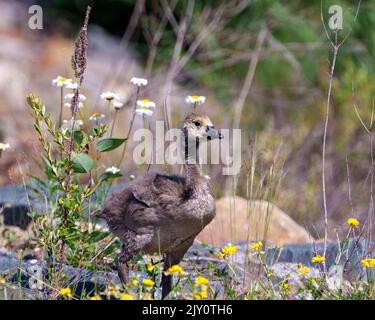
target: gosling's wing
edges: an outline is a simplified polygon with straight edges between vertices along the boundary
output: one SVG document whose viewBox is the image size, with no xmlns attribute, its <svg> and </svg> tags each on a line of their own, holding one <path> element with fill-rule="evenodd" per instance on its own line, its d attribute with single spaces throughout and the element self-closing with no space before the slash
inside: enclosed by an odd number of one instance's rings
<svg viewBox="0 0 375 320">
<path fill-rule="evenodd" d="M 183 193 L 185 181 L 184 177 L 172 176 L 156 173 L 149 173 L 136 180 L 128 187 L 119 192 L 114 194 L 106 201 L 103 209 L 99 215 L 106 220 L 112 232 L 120 237 L 128 229 L 137 232 L 143 232 L 145 228 L 151 228 L 159 225 L 171 218 L 173 214 L 180 205 Z"/>
<path fill-rule="evenodd" d="M 149 173 L 141 179 L 135 182 L 130 188 L 130 190 L 135 198 L 149 207 L 162 208 L 166 206 L 179 204 L 184 192 L 185 178 L 178 176 L 161 174 L 159 173 Z"/>
</svg>

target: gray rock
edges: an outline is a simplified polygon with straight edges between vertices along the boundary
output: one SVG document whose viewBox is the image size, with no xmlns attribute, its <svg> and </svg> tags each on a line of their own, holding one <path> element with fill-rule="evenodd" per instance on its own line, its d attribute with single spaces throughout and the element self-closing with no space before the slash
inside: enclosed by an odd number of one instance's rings
<svg viewBox="0 0 375 320">
<path fill-rule="evenodd" d="M 47 209 L 44 199 L 39 199 L 36 194 L 27 190 L 26 186 L 20 185 L 13 186 L 0 187 L 0 213 L 2 213 L 4 217 L 4 224 L 19 227 L 25 230 L 31 221 L 29 214 L 31 208 L 43 214 Z M 120 183 L 112 186 L 108 193 L 109 196 L 113 192 L 117 192 L 126 187 L 129 183 Z M 35 186 L 35 182 L 29 185 L 36 188 L 39 192 L 48 196 L 48 190 L 42 190 L 42 186 Z"/>
<path fill-rule="evenodd" d="M 317 268 L 309 267 L 310 271 L 308 274 L 304 275 L 299 274 L 297 270 L 298 270 L 298 263 L 282 262 L 278 262 L 280 263 L 276 263 L 269 268 L 272 270 L 272 275 L 271 279 L 272 283 L 277 284 L 281 282 L 286 281 L 290 286 L 290 287 L 296 291 L 301 285 L 302 287 L 303 282 L 306 277 L 311 277 L 316 278 L 320 276 L 320 272 Z"/>
<path fill-rule="evenodd" d="M 17 268 L 19 264 L 19 260 L 12 255 L 0 249 L 0 274 L 1 274 L 8 271 L 9 270 L 13 269 L 17 269 Z"/>
</svg>

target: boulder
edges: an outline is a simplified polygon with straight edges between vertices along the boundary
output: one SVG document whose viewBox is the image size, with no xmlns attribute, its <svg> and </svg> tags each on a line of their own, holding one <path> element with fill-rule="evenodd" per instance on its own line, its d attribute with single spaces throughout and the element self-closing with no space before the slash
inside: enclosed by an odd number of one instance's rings
<svg viewBox="0 0 375 320">
<path fill-rule="evenodd" d="M 266 240 L 277 245 L 282 245 L 288 243 L 309 243 L 314 239 L 306 229 L 296 223 L 291 217 L 276 206 L 266 201 L 248 201 L 245 199 L 237 196 L 235 197 L 225 197 L 216 201 L 216 216 L 212 222 L 199 234 L 198 239 L 203 242 L 218 245 L 227 242 L 235 243 L 240 241 L 257 240 Z"/>
</svg>

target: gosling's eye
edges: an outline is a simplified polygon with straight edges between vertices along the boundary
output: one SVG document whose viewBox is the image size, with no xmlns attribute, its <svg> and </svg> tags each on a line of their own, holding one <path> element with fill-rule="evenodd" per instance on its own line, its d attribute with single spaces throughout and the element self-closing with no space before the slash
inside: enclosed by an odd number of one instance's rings
<svg viewBox="0 0 375 320">
<path fill-rule="evenodd" d="M 194 121 L 193 123 L 196 127 L 200 127 L 201 125 L 201 121 Z"/>
</svg>

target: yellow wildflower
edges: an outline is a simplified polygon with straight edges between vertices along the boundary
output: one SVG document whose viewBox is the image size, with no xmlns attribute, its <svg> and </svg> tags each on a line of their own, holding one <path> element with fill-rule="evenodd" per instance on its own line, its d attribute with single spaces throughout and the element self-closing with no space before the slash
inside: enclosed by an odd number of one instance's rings
<svg viewBox="0 0 375 320">
<path fill-rule="evenodd" d="M 153 262 L 149 262 L 147 266 L 147 270 L 148 272 L 152 272 L 155 267 L 156 266 L 151 263 Z"/>
<path fill-rule="evenodd" d="M 135 288 L 138 284 L 138 281 L 134 279 L 133 281 L 132 279 L 132 284 Z"/>
<path fill-rule="evenodd" d="M 359 227 L 360 223 L 357 219 L 353 218 L 349 218 L 347 221 L 347 223 L 348 225 L 357 229 Z"/>
<path fill-rule="evenodd" d="M 133 300 L 132 296 L 129 294 L 122 294 L 120 298 L 120 300 Z"/>
<path fill-rule="evenodd" d="M 260 240 L 259 242 L 252 244 L 250 248 L 256 251 L 259 251 L 263 246 L 263 244 Z"/>
<path fill-rule="evenodd" d="M 221 249 L 221 254 L 224 255 L 231 255 L 237 252 L 237 247 L 235 246 L 226 246 Z"/>
<path fill-rule="evenodd" d="M 6 280 L 4 278 L 0 277 L 0 285 L 5 285 L 6 284 Z"/>
<path fill-rule="evenodd" d="M 177 274 L 184 275 L 184 272 L 183 268 L 178 265 L 174 265 L 168 269 L 165 273 L 167 275 L 173 274 Z"/>
<path fill-rule="evenodd" d="M 209 280 L 207 278 L 200 276 L 198 276 L 195 281 L 195 284 L 198 285 L 207 285 L 209 284 Z"/>
<path fill-rule="evenodd" d="M 145 286 L 153 287 L 155 284 L 155 282 L 153 280 L 149 279 L 145 279 L 144 278 L 143 283 Z"/>
<path fill-rule="evenodd" d="M 273 271 L 271 270 L 270 269 L 267 273 L 267 277 L 270 278 L 272 278 L 273 274 Z"/>
<path fill-rule="evenodd" d="M 368 261 L 369 259 L 370 268 L 371 268 L 375 267 L 375 258 L 369 258 Z"/>
<path fill-rule="evenodd" d="M 195 294 L 197 295 L 194 295 L 194 300 L 201 300 L 202 299 L 200 295 L 199 294 Z"/>
<path fill-rule="evenodd" d="M 325 261 L 325 257 L 318 255 L 316 256 L 314 256 L 311 261 L 313 262 L 311 263 L 318 263 L 316 264 L 323 263 Z"/>
<path fill-rule="evenodd" d="M 302 275 L 308 274 L 310 271 L 310 269 L 308 267 L 301 265 L 297 270 L 298 273 Z"/>
<path fill-rule="evenodd" d="M 70 288 L 63 288 L 61 289 L 60 289 L 59 293 L 61 296 L 65 296 L 69 298 L 72 298 L 72 292 Z"/>
<path fill-rule="evenodd" d="M 289 284 L 285 283 L 283 285 L 283 289 L 286 290 L 290 290 L 290 288 Z"/>
<path fill-rule="evenodd" d="M 375 267 L 375 258 L 369 258 L 361 260 L 361 264 L 363 267 L 367 269 L 367 268 L 371 268 Z"/>
<path fill-rule="evenodd" d="M 207 290 L 202 290 L 200 294 L 201 298 L 204 299 L 207 297 Z"/>
<path fill-rule="evenodd" d="M 101 300 L 103 299 L 99 296 L 98 295 L 90 297 L 90 300 Z"/>
</svg>

